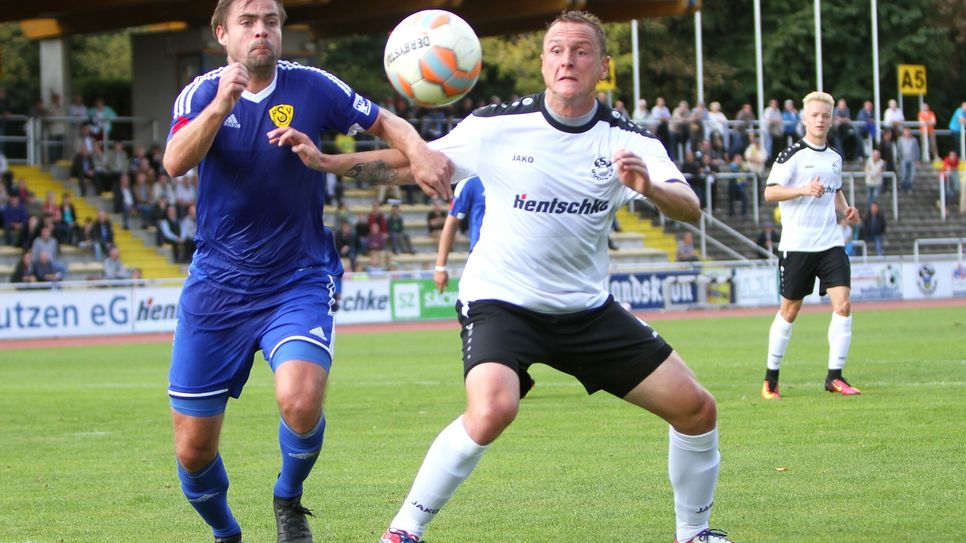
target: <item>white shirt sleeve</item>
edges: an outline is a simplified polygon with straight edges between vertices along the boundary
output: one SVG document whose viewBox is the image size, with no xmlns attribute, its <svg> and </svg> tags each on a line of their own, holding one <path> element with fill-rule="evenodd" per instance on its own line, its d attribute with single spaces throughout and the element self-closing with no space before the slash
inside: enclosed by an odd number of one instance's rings
<svg viewBox="0 0 966 543">
<path fill-rule="evenodd" d="M 771 171 L 767 180 L 766 185 L 776 185 L 789 186 L 794 177 L 795 170 L 794 157 L 782 163 L 775 162 L 772 167 Z"/>
<path fill-rule="evenodd" d="M 430 142 L 429 147 L 445 154 L 454 163 L 454 173 L 451 181 L 455 183 L 478 173 L 478 162 L 480 157 L 481 127 L 476 124 L 480 121 L 471 115 L 456 125 L 448 134 Z"/>
</svg>

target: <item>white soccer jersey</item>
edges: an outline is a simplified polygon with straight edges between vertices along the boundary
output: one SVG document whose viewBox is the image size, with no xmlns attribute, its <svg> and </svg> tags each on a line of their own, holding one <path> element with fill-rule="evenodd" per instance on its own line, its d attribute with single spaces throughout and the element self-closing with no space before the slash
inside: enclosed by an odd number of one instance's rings
<svg viewBox="0 0 966 543">
<path fill-rule="evenodd" d="M 586 125 L 574 127 L 561 124 L 547 113 L 543 94 L 537 94 L 506 104 L 483 107 L 462 121 L 451 133 L 429 144 L 447 155 L 455 164 L 454 180 L 478 174 L 485 187 L 486 212 L 479 241 L 470 256 L 460 282 L 459 297 L 464 304 L 479 300 L 500 300 L 543 313 L 569 313 L 600 306 L 607 297 L 606 278 L 609 263 L 607 237 L 618 208 L 640 195 L 621 183 L 610 160 L 615 150 L 628 149 L 644 159 L 653 182 L 684 182 L 684 178 L 658 139 L 603 104 Z"/>
<path fill-rule="evenodd" d="M 803 139 L 782 151 L 773 166 L 767 181 L 767 185 L 780 185 L 790 187 L 800 187 L 808 185 L 817 175 L 825 189 L 823 197 L 803 196 L 779 202 L 782 229 L 779 251 L 793 251 L 816 252 L 845 244 L 837 223 L 835 204 L 836 192 L 842 189 L 842 156 L 829 146 L 815 147 Z"/>
</svg>

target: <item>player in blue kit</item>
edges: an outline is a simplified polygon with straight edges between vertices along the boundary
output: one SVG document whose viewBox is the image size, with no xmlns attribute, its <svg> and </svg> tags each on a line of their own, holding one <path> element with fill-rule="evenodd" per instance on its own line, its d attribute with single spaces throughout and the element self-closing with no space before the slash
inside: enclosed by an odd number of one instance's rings
<svg viewBox="0 0 966 543">
<path fill-rule="evenodd" d="M 212 18 L 212 31 L 227 53 L 228 65 L 196 78 L 176 99 L 163 167 L 174 177 L 198 167 L 197 246 L 181 296 L 169 380 L 178 474 L 184 495 L 213 531 L 216 542 L 241 542 L 241 529 L 227 504 L 228 476 L 219 452 L 219 439 L 228 397 L 239 397 L 250 372 L 255 352 L 261 349 L 275 376 L 275 393 L 280 412 L 279 439 L 282 461 L 273 496 L 279 543 L 313 541 L 301 499 L 304 484 L 321 450 L 324 430 L 323 397 L 333 355 L 333 320 L 334 282 L 343 271 L 331 231 L 323 227 L 324 175 L 306 168 L 290 148 L 277 146 L 266 134 L 279 127 L 294 127 L 316 140 L 325 129 L 351 134 L 362 129 L 381 137 L 410 158 L 418 183 L 430 196 L 449 198 L 451 167 L 443 155 L 430 149 L 407 122 L 376 106 L 340 80 L 322 70 L 279 60 L 285 12 L 280 0 L 219 0 Z"/>
</svg>

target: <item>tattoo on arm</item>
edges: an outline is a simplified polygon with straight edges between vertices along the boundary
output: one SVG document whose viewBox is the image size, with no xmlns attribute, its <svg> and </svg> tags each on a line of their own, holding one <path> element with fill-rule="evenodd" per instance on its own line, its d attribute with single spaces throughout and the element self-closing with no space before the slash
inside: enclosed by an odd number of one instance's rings
<svg viewBox="0 0 966 543">
<path fill-rule="evenodd" d="M 381 185 L 391 185 L 398 177 L 398 172 L 383 160 L 366 163 L 358 163 L 351 167 L 344 175 L 370 184 Z"/>
</svg>

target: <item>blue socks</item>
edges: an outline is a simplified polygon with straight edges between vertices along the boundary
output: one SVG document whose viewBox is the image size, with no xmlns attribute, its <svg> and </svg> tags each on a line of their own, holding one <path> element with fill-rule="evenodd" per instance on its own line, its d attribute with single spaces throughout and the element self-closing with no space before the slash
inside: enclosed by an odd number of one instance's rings
<svg viewBox="0 0 966 543">
<path fill-rule="evenodd" d="M 228 506 L 227 499 L 227 493 L 229 486 L 228 474 L 219 453 L 209 464 L 197 472 L 189 473 L 178 463 L 178 474 L 183 492 L 189 502 L 199 514 L 212 528 L 215 537 L 227 537 L 240 534 L 241 529 Z"/>
<path fill-rule="evenodd" d="M 279 425 L 279 439 L 282 461 L 281 470 L 274 488 L 274 497 L 289 499 L 301 496 L 303 492 L 303 483 L 310 473 L 317 459 L 322 446 L 325 426 L 325 418 L 323 414 L 312 430 L 304 434 L 295 433 L 282 419 Z"/>
</svg>

